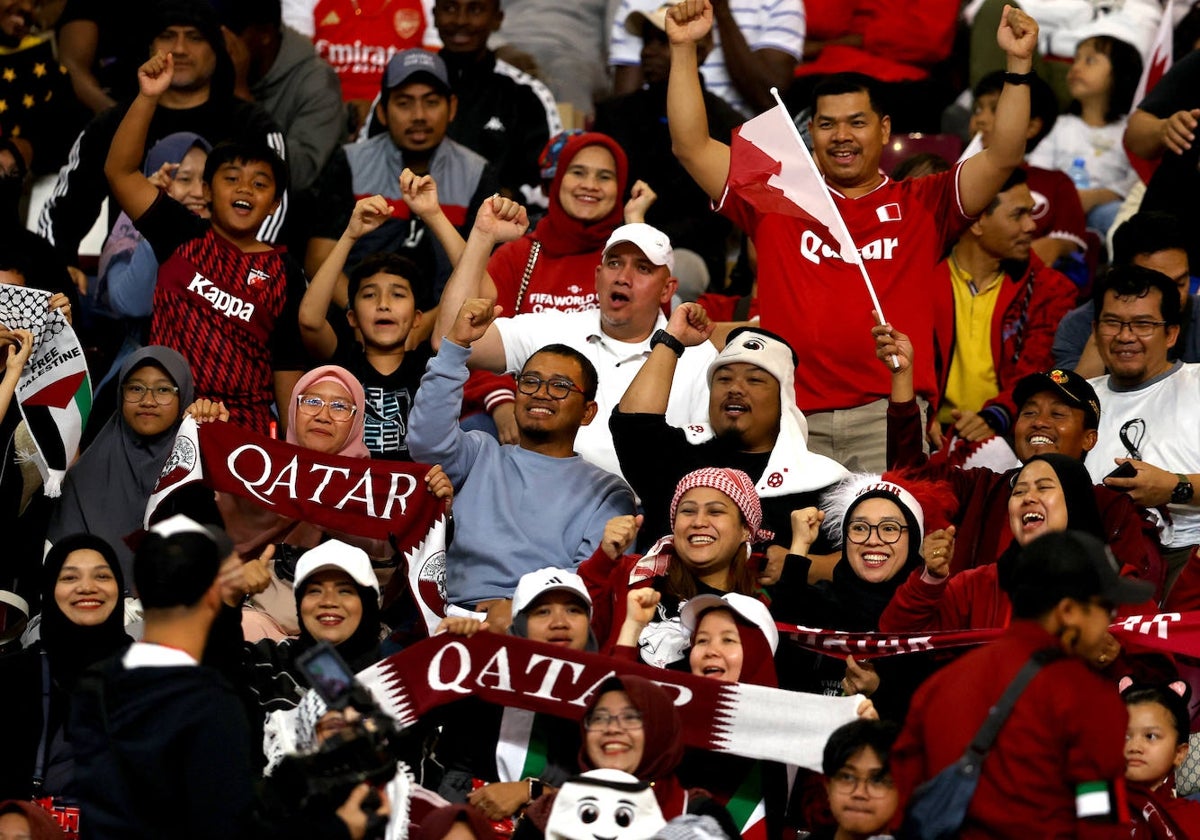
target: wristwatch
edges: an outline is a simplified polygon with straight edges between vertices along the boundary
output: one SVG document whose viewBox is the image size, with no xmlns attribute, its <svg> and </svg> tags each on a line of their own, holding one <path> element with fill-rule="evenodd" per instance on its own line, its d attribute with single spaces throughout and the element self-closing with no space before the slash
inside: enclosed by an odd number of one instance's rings
<svg viewBox="0 0 1200 840">
<path fill-rule="evenodd" d="M 1187 504 L 1193 499 L 1194 493 L 1194 488 L 1188 477 L 1184 474 L 1177 474 L 1179 480 L 1172 492 L 1170 499 L 1170 503 L 1177 504 Z"/>
<path fill-rule="evenodd" d="M 542 797 L 544 793 L 544 783 L 538 778 L 530 777 L 525 780 L 529 783 L 529 802 L 531 803 Z"/>
<path fill-rule="evenodd" d="M 673 351 L 677 357 L 682 357 L 686 347 L 676 338 L 669 333 L 664 329 L 659 329 L 652 336 L 650 342 L 651 349 L 660 344 L 664 345 Z"/>
</svg>

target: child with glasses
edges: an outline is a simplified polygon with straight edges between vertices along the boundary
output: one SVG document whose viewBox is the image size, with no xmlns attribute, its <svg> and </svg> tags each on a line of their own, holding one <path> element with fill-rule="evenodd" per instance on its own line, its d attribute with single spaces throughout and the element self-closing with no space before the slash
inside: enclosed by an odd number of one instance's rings
<svg viewBox="0 0 1200 840">
<path fill-rule="evenodd" d="M 888 828 L 898 808 L 899 797 L 890 773 L 889 754 L 898 731 L 896 726 L 890 722 L 860 719 L 836 729 L 827 741 L 824 751 L 822 768 L 825 775 L 830 808 L 836 825 L 820 829 L 809 835 L 810 840 L 855 840 L 891 837 Z"/>
</svg>

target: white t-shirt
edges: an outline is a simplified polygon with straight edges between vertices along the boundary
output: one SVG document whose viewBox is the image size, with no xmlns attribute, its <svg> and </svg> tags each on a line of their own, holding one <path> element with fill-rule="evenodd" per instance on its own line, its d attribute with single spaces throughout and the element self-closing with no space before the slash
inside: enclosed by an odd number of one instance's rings
<svg viewBox="0 0 1200 840">
<path fill-rule="evenodd" d="M 1054 127 L 1027 158 L 1028 165 L 1068 172 L 1077 157 L 1084 160 L 1090 179 L 1092 188 L 1106 188 L 1124 197 L 1139 179 L 1123 148 L 1123 136 L 1127 120 L 1124 116 L 1116 122 L 1100 127 L 1089 126 L 1079 116 L 1069 114 L 1059 117 Z"/>
<path fill-rule="evenodd" d="M 1130 390 L 1112 390 L 1108 375 L 1089 380 L 1100 400 L 1101 410 L 1097 445 L 1088 455 L 1085 463 L 1094 481 L 1099 484 L 1115 467 L 1114 458 L 1130 456 L 1119 436 L 1124 424 L 1137 419 L 1144 422 L 1145 432 L 1139 443 L 1133 428 L 1126 434 L 1140 452 L 1144 461 L 1171 472 L 1190 474 L 1200 472 L 1200 364 L 1177 363 L 1166 373 Z M 1200 496 L 1187 505 L 1167 505 L 1173 522 L 1163 527 L 1162 542 L 1167 548 L 1174 549 L 1200 544 Z"/>
<path fill-rule="evenodd" d="M 802 0 L 730 0 L 731 11 L 751 51 L 769 48 L 778 49 L 800 60 L 802 56 L 806 31 L 805 13 Z M 662 0 L 622 0 L 611 28 L 610 65 L 640 65 L 641 38 L 628 33 L 625 28 L 625 20 L 633 11 L 650 12 L 662 5 Z M 701 71 L 708 90 L 724 99 L 744 115 L 751 116 L 753 112 L 734 87 L 726 67 L 717 27 L 713 24 L 714 47 L 703 63 Z"/>
<path fill-rule="evenodd" d="M 498 319 L 495 323 L 504 343 L 507 370 L 519 371 L 531 355 L 548 344 L 561 343 L 578 350 L 592 362 L 598 372 L 597 413 L 591 424 L 581 427 L 577 436 L 575 450 L 587 460 L 623 478 L 607 420 L 650 353 L 650 338 L 634 343 L 618 341 L 602 333 L 599 310 L 569 313 L 546 311 Z M 717 355 L 717 349 L 708 341 L 686 349 L 676 366 L 666 413 L 667 423 L 679 427 L 708 423 L 708 402 L 707 367 Z M 667 319 L 660 313 L 653 331 L 667 326 Z"/>
</svg>

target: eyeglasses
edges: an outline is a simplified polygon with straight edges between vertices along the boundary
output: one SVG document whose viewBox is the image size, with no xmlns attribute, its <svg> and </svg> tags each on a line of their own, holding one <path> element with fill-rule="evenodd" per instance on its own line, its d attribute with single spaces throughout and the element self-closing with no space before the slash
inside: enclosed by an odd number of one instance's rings
<svg viewBox="0 0 1200 840">
<path fill-rule="evenodd" d="M 564 400 L 573 392 L 584 394 L 583 390 L 567 379 L 556 379 L 546 380 L 532 374 L 522 374 L 516 378 L 518 390 L 523 394 L 532 396 L 538 393 L 544 383 L 548 394 L 554 400 Z"/>
<path fill-rule="evenodd" d="M 832 788 L 842 794 L 852 794 L 862 782 L 868 797 L 873 798 L 880 798 L 892 792 L 894 788 L 894 782 L 889 775 L 884 774 L 860 777 L 846 770 L 838 770 L 830 779 Z"/>
<path fill-rule="evenodd" d="M 603 712 L 594 712 L 585 719 L 585 728 L 589 731 L 603 731 L 613 727 L 622 730 L 632 730 L 641 729 L 643 725 L 642 715 L 635 710 L 626 710 L 614 715 Z"/>
<path fill-rule="evenodd" d="M 312 395 L 298 395 L 297 400 L 297 405 L 300 412 L 309 416 L 319 415 L 324 408 L 328 407 L 330 416 L 334 421 L 344 422 L 349 420 L 356 414 L 357 406 L 342 400 L 332 400 L 328 401 L 318 396 Z"/>
<path fill-rule="evenodd" d="M 867 542 L 872 531 L 876 532 L 881 542 L 888 544 L 895 544 L 908 527 L 892 521 L 884 521 L 875 526 L 863 521 L 852 521 L 847 528 L 847 537 L 851 543 L 860 544 Z"/>
<path fill-rule="evenodd" d="M 126 383 L 122 389 L 125 402 L 134 404 L 142 402 L 148 392 L 152 395 L 154 401 L 157 405 L 164 406 L 170 404 L 172 400 L 176 398 L 179 392 L 179 388 L 174 386 L 157 386 L 152 388 L 139 383 Z"/>
<path fill-rule="evenodd" d="M 1124 321 L 1114 318 L 1101 318 L 1097 323 L 1096 330 L 1098 334 L 1110 337 L 1117 336 L 1127 327 L 1134 336 L 1144 338 L 1153 334 L 1157 328 L 1167 326 L 1168 321 L 1162 320 L 1153 320 L 1141 319 L 1133 321 Z"/>
</svg>

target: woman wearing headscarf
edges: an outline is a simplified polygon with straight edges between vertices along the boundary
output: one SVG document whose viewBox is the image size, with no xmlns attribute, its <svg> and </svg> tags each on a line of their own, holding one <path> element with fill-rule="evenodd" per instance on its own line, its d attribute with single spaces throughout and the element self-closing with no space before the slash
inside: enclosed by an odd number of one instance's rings
<svg viewBox="0 0 1200 840">
<path fill-rule="evenodd" d="M 81 533 L 64 536 L 48 551 L 42 571 L 40 638 L 33 646 L 0 660 L 0 718 L 10 722 L 5 738 L 5 760 L 0 761 L 0 798 L 70 797 L 73 778 L 73 757 L 64 733 L 72 691 L 81 673 L 90 666 L 123 650 L 133 641 L 125 634 L 122 602 L 123 574 L 114 548 L 99 536 Z"/>
<path fill-rule="evenodd" d="M 194 398 L 192 376 L 187 361 L 177 352 L 167 347 L 149 346 L 129 355 L 121 367 L 119 385 L 121 405 L 73 467 L 68 470 L 59 502 L 50 522 L 47 538 L 52 542 L 70 533 L 89 532 L 104 538 L 115 550 L 125 581 L 131 583 L 133 554 L 123 539 L 142 527 L 147 501 L 171 452 L 182 417 L 182 407 L 190 405 Z"/>
<path fill-rule="evenodd" d="M 927 553 L 923 567 L 912 570 L 881 617 L 879 629 L 887 633 L 1008 627 L 1012 614 L 1011 601 L 1001 585 L 1024 547 L 1044 533 L 1068 530 L 1083 531 L 1103 540 L 1105 535 L 1089 473 L 1082 461 L 1055 453 L 1031 457 L 1014 478 L 1008 508 L 1014 542 L 994 564 L 968 569 L 949 577 L 946 572 L 954 546 L 942 546 Z M 1158 610 L 1149 603 L 1132 609 L 1132 613 Z"/>
<path fill-rule="evenodd" d="M 580 311 L 599 307 L 592 281 L 605 244 L 615 229 L 625 222 L 643 222 L 646 207 L 645 184 L 638 183 L 628 204 L 621 208 L 627 187 L 628 167 L 624 150 L 609 136 L 593 132 L 562 133 L 552 138 L 542 156 L 543 172 L 550 171 L 549 210 L 535 228 L 516 241 L 502 245 L 490 258 L 487 272 L 493 281 L 496 302 L 504 307 L 505 316 L 545 310 Z"/>
<path fill-rule="evenodd" d="M 879 629 L 880 616 L 911 571 L 921 566 L 921 545 L 928 528 L 944 525 L 955 504 L 947 485 L 937 482 L 903 481 L 891 473 L 853 475 L 826 494 L 824 510 L 806 508 L 794 517 L 793 541 L 779 582 L 772 588 L 772 615 L 784 622 L 847 632 L 872 632 Z M 914 656 L 881 660 L 877 666 L 848 657 L 844 663 L 837 658 L 788 648 L 781 656 L 780 672 L 788 675 L 788 687 L 833 696 L 860 693 L 870 696 L 885 717 L 902 717 L 911 691 L 926 672 L 927 663 Z M 823 522 L 832 542 L 843 546 L 831 580 L 809 584 L 809 550 Z M 796 517 L 804 521 L 795 527 Z"/>
<path fill-rule="evenodd" d="M 689 473 L 679 481 L 668 512 L 673 532 L 659 540 L 642 556 L 623 554 L 636 537 L 637 524 L 633 516 L 617 517 L 607 523 L 601 547 L 578 568 L 587 585 L 596 608 L 593 623 L 603 651 L 636 647 L 643 663 L 665 668 L 683 661 L 690 641 L 679 625 L 681 607 L 695 595 L 734 592 L 753 597 L 759 593 L 755 569 L 759 559 L 752 555 L 752 544 L 771 539 L 772 533 L 761 528 L 762 508 L 752 480 L 741 470 L 709 467 Z"/>
<path fill-rule="evenodd" d="M 582 746 L 578 755 L 580 770 L 612 769 L 626 772 L 651 785 L 664 819 L 668 821 L 683 814 L 695 814 L 713 816 L 732 838 L 738 833 L 727 811 L 704 790 L 685 788 L 676 775 L 684 756 L 682 721 L 669 694 L 661 687 L 639 675 L 613 676 L 601 683 L 581 722 Z M 554 793 L 547 793 L 530 805 L 513 835 L 514 840 L 527 840 L 541 836 L 553 806 Z"/>
<path fill-rule="evenodd" d="M 222 524 L 242 557 L 259 557 L 268 546 L 276 546 L 271 582 L 266 590 L 252 597 L 245 610 L 244 629 L 248 640 L 267 638 L 277 640 L 296 636 L 301 629 L 295 610 L 292 588 L 293 573 L 301 553 L 331 536 L 362 549 L 370 556 L 381 586 L 391 577 L 393 552 L 387 542 L 327 530 L 308 522 L 283 516 L 249 499 L 224 493 L 216 493 L 216 505 Z M 288 406 L 287 442 L 322 453 L 354 458 L 371 457 L 363 439 L 365 395 L 360 382 L 344 368 L 327 364 L 304 374 L 294 386 Z M 187 410 L 199 422 L 228 421 L 229 413 L 222 404 L 200 399 Z"/>
</svg>

